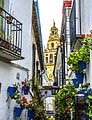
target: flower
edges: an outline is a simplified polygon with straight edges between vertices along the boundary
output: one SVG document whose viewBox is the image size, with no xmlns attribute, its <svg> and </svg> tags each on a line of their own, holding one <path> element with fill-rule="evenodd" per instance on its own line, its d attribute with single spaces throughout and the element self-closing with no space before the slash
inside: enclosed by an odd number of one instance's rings
<svg viewBox="0 0 92 120">
<path fill-rule="evenodd" d="M 38 111 L 35 112 L 38 113 Z"/>
<path fill-rule="evenodd" d="M 22 98 L 25 99 L 25 97 Z"/>
<path fill-rule="evenodd" d="M 34 118 L 37 118 L 37 115 L 35 115 Z"/>
<path fill-rule="evenodd" d="M 43 114 L 43 111 L 40 112 Z"/>
<path fill-rule="evenodd" d="M 23 85 L 26 83 L 23 81 L 20 83 Z"/>
<path fill-rule="evenodd" d="M 65 108 L 68 110 L 69 107 Z"/>
<path fill-rule="evenodd" d="M 30 100 L 29 103 L 30 101 L 30 103 L 34 101 Z"/>
<path fill-rule="evenodd" d="M 29 80 L 32 81 L 32 79 Z"/>
<path fill-rule="evenodd" d="M 32 106 L 30 105 L 29 103 L 28 108 Z"/>
<path fill-rule="evenodd" d="M 67 100 L 70 100 L 70 98 L 67 98 Z"/>
<path fill-rule="evenodd" d="M 25 103 L 28 101 L 26 100 L 22 101 Z"/>
<path fill-rule="evenodd" d="M 69 111 L 67 111 L 67 114 L 69 114 Z"/>
<path fill-rule="evenodd" d="M 23 101 L 21 98 L 20 101 Z"/>
<path fill-rule="evenodd" d="M 84 35 L 79 36 L 82 38 L 83 38 L 86 36 Z"/>
<path fill-rule="evenodd" d="M 27 90 L 27 88 L 25 87 L 23 87 L 23 90 Z"/>
<path fill-rule="evenodd" d="M 23 104 L 23 106 L 26 106 L 26 104 Z"/>
<path fill-rule="evenodd" d="M 31 107 L 34 108 L 33 104 Z"/>
</svg>

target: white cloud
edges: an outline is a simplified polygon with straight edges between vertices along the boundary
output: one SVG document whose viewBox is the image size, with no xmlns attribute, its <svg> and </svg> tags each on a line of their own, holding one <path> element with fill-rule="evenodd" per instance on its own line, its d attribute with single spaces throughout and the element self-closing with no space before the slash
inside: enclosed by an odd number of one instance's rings
<svg viewBox="0 0 92 120">
<path fill-rule="evenodd" d="M 55 21 L 56 25 L 57 29 L 58 27 L 59 35 L 60 33 L 62 18 L 62 8 L 63 0 L 38 0 L 39 4 L 40 19 L 41 23 L 42 38 L 43 40 L 43 47 L 45 45 L 46 48 L 47 46 L 47 42 L 49 38 L 50 30 L 53 25 L 53 19 Z"/>
</svg>

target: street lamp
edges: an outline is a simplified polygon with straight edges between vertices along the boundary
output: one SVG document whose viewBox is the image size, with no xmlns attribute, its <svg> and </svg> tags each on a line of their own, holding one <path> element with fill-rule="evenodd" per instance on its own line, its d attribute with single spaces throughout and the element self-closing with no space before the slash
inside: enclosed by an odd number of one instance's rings
<svg viewBox="0 0 92 120">
<path fill-rule="evenodd" d="M 56 82 L 55 82 L 52 87 L 51 89 L 52 95 L 56 95 L 58 92 L 60 88 L 58 87 L 60 86 L 57 86 Z"/>
</svg>

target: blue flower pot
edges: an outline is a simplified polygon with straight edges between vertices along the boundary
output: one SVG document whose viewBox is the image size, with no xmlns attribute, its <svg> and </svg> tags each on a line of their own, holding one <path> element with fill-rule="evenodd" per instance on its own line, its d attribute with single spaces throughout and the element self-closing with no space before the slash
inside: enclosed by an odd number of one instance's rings
<svg viewBox="0 0 92 120">
<path fill-rule="evenodd" d="M 34 118 L 35 113 L 30 110 L 28 110 L 28 117 L 30 118 Z"/>
<path fill-rule="evenodd" d="M 75 88 L 78 88 L 79 87 L 79 83 L 76 83 L 79 81 L 76 79 L 72 79 L 73 83 Z"/>
<path fill-rule="evenodd" d="M 83 83 L 84 74 L 82 73 L 75 73 L 76 77 L 77 77 L 78 83 Z"/>
<path fill-rule="evenodd" d="M 30 87 L 26 88 L 28 89 L 26 90 L 23 89 L 25 86 L 23 86 L 22 89 L 24 92 L 24 95 L 28 95 L 28 94 Z"/>
<path fill-rule="evenodd" d="M 86 101 L 88 96 L 88 92 L 86 93 L 84 93 L 88 90 L 86 89 L 82 89 L 84 90 L 81 90 L 77 93 L 81 94 L 85 94 L 84 95 Z"/>
<path fill-rule="evenodd" d="M 78 61 L 78 65 L 79 65 L 81 69 L 86 69 L 86 62 L 84 61 Z"/>
<path fill-rule="evenodd" d="M 10 87 L 9 85 L 8 90 L 9 90 L 9 94 L 11 97 L 14 96 L 14 93 L 16 89 L 15 87 Z"/>
<path fill-rule="evenodd" d="M 18 108 L 16 107 L 14 108 L 15 112 L 15 116 L 17 117 L 20 117 L 22 110 L 22 108 Z"/>
</svg>

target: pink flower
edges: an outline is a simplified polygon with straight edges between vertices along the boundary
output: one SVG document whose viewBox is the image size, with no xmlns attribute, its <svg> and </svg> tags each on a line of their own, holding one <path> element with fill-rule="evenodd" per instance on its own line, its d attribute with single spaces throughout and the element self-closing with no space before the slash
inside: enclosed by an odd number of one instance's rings
<svg viewBox="0 0 92 120">
<path fill-rule="evenodd" d="M 67 98 L 67 100 L 70 100 L 70 98 Z"/>
<path fill-rule="evenodd" d="M 67 114 L 69 114 L 69 111 L 67 111 Z"/>
</svg>

